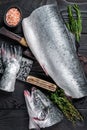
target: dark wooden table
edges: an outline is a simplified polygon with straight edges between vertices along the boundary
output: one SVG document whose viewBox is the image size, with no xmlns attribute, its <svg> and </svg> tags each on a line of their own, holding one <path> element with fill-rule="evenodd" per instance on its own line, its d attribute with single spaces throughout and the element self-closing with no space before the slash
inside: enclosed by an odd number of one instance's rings
<svg viewBox="0 0 87 130">
<path fill-rule="evenodd" d="M 8 93 L 0 91 L 0 130 L 28 130 L 29 120 L 25 102 L 23 94 L 24 89 L 28 89 L 32 86 L 30 85 L 25 83 L 17 80 L 15 85 L 15 89 L 14 93 Z M 1 0 L 0 3 L 0 27 L 2 27 L 4 25 L 3 20 L 3 16 L 5 12 L 6 9 L 11 5 L 17 5 L 22 9 L 23 17 L 23 18 L 29 16 L 32 11 L 40 6 L 41 6 L 48 3 L 55 3 L 55 0 L 20 0 Z M 87 130 L 87 99 L 85 96 L 85 98 L 78 100 L 73 100 L 73 104 L 76 106 L 83 116 L 84 118 L 84 122 L 82 123 L 78 122 L 78 124 L 74 127 L 65 117 L 62 122 L 53 126 L 49 128 L 45 128 L 45 130 L 83 130 Z M 87 4 L 84 4 L 84 6 L 81 6 L 82 13 L 83 19 L 83 27 L 82 36 L 80 42 L 79 53 L 83 55 L 87 55 L 87 42 L 86 44 L 87 38 L 87 9 Z M 30 74 L 39 77 L 44 78 L 42 79 L 53 80 L 49 77 L 47 77 L 39 65 L 37 61 L 34 62 L 34 63 Z M 65 21 L 66 19 L 67 21 L 66 6 L 63 2 L 62 4 L 62 0 L 57 0 L 60 11 Z M 23 36 L 23 34 L 21 24 L 14 30 L 10 30 L 12 31 L 22 36 Z M 76 2 L 80 2 L 82 3 L 87 1 L 87 0 L 73 0 L 72 1 Z M 71 0 L 67 0 L 67 1 L 71 1 Z M 1 41 L 1 37 L 0 35 L 0 39 Z"/>
</svg>

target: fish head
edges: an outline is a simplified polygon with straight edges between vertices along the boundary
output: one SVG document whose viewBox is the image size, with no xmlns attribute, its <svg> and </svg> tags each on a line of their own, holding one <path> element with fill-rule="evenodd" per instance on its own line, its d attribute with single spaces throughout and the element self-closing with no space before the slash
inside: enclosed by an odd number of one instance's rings
<svg viewBox="0 0 87 130">
<path fill-rule="evenodd" d="M 43 93 L 39 90 L 33 87 L 31 91 L 31 94 L 30 92 L 26 90 L 24 91 L 25 99 L 27 105 L 28 111 L 31 117 L 32 116 L 34 119 L 39 120 L 44 120 L 47 116 L 47 115 L 49 112 L 49 102 L 45 95 L 43 95 Z"/>
<path fill-rule="evenodd" d="M 27 108 L 30 119 L 29 122 L 29 126 L 30 130 L 32 128 L 43 128 L 51 126 L 59 122 L 63 119 L 63 116 L 61 112 L 59 112 L 61 111 L 57 109 L 49 99 L 48 97 L 43 94 L 45 93 L 43 93 L 39 90 L 33 87 L 31 91 L 31 93 L 27 90 L 24 91 L 24 94 Z"/>
</svg>

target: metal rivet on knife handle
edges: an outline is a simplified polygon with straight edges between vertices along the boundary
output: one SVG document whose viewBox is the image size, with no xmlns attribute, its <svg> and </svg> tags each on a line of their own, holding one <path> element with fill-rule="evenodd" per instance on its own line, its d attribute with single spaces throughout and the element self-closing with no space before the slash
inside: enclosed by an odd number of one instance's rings
<svg viewBox="0 0 87 130">
<path fill-rule="evenodd" d="M 43 80 L 39 78 L 37 78 L 33 76 L 28 76 L 26 80 L 28 83 L 32 84 L 47 90 L 55 92 L 53 91 L 56 91 L 57 86 L 54 84 L 47 81 Z"/>
</svg>

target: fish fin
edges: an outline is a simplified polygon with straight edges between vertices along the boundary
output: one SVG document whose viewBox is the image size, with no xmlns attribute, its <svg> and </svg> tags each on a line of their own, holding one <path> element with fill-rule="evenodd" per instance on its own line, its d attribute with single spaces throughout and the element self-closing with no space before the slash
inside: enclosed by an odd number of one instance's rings
<svg viewBox="0 0 87 130">
<path fill-rule="evenodd" d="M 41 66 L 46 75 L 48 76 L 48 73 L 44 65 L 41 64 Z"/>
<path fill-rule="evenodd" d="M 24 90 L 24 96 L 30 96 L 30 94 L 28 90 Z"/>
<path fill-rule="evenodd" d="M 29 91 L 28 90 L 24 90 L 24 95 L 27 107 L 28 105 L 29 107 L 29 104 L 31 96 Z"/>
<path fill-rule="evenodd" d="M 28 90 L 24 90 L 24 94 L 26 105 L 29 115 L 32 115 L 33 112 L 32 111 L 30 104 L 31 99 L 29 98 L 31 98 L 30 93 Z"/>
<path fill-rule="evenodd" d="M 41 130 L 40 129 L 40 128 L 30 116 L 29 123 L 29 129 Z"/>
</svg>

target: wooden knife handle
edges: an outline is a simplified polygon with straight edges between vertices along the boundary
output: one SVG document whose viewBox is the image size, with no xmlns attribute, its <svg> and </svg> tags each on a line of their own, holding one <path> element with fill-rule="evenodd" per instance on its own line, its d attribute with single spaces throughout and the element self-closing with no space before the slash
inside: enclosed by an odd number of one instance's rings
<svg viewBox="0 0 87 130">
<path fill-rule="evenodd" d="M 42 88 L 49 90 L 50 91 L 54 91 L 52 92 L 56 91 L 57 86 L 54 84 L 47 81 L 43 80 L 39 78 L 37 78 L 33 76 L 28 76 L 26 80 L 27 82 Z"/>
<path fill-rule="evenodd" d="M 1 34 L 10 38 L 18 42 L 22 45 L 26 47 L 28 46 L 26 41 L 24 37 L 19 36 L 19 35 L 14 33 L 10 31 L 4 27 L 0 28 L 0 34 Z"/>
</svg>

